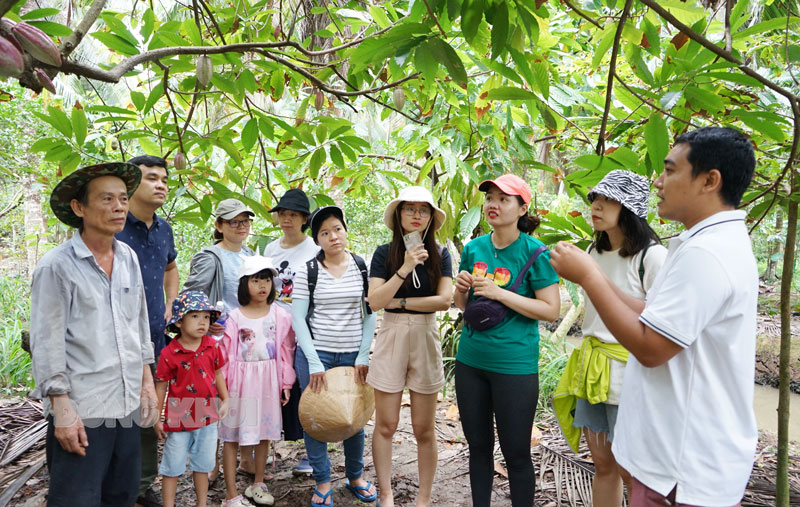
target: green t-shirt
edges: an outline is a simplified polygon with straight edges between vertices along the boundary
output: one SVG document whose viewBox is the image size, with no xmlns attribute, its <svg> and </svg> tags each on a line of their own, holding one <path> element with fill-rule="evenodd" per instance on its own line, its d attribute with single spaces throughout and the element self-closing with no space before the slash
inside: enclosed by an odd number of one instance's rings
<svg viewBox="0 0 800 507">
<path fill-rule="evenodd" d="M 492 328 L 482 331 L 475 330 L 466 324 L 463 329 L 456 359 L 471 367 L 504 374 L 529 374 L 538 373 L 539 340 L 538 322 L 510 309 L 504 320 Z M 459 270 L 472 273 L 475 262 L 486 263 L 486 273 L 494 276 L 495 282 L 502 287 L 510 287 L 535 250 L 544 243 L 522 232 L 519 238 L 507 247 L 496 250 L 491 242 L 490 235 L 484 235 L 469 242 L 463 250 Z M 534 291 L 558 283 L 558 277 L 549 262 L 549 251 L 544 251 L 525 275 L 516 293 L 528 297 L 534 297 Z M 470 291 L 470 300 L 475 298 Z"/>
</svg>

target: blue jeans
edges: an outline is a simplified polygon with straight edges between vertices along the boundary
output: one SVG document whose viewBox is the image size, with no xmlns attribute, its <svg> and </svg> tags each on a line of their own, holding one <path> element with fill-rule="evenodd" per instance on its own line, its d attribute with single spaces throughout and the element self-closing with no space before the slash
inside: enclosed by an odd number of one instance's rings
<svg viewBox="0 0 800 507">
<path fill-rule="evenodd" d="M 317 484 L 330 482 L 330 464 L 327 443 L 316 440 L 304 431 L 304 441 L 309 460 L 313 470 L 312 476 Z M 358 433 L 343 442 L 345 458 L 345 473 L 348 480 L 352 481 L 361 477 L 363 472 L 364 432 L 362 428 Z M 344 353 L 335 353 L 323 351 L 317 351 L 319 358 L 326 370 L 340 366 L 354 366 L 358 352 Z M 298 346 L 295 359 L 295 368 L 301 392 L 306 388 L 310 380 L 308 361 L 301 348 Z"/>
</svg>

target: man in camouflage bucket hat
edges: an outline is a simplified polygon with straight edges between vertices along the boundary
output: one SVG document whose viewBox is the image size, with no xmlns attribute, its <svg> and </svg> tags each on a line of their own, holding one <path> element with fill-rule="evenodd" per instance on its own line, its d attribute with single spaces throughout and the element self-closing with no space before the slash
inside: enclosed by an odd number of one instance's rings
<svg viewBox="0 0 800 507">
<path fill-rule="evenodd" d="M 56 187 L 50 199 L 52 210 L 61 221 L 80 230 L 71 239 L 48 252 L 35 267 L 31 291 L 31 351 L 36 388 L 31 395 L 43 399 L 48 423 L 46 453 L 50 477 L 48 505 L 133 505 L 137 496 L 141 461 L 139 425 L 151 425 L 156 414 L 156 397 L 149 363 L 153 363 L 153 348 L 150 340 L 145 296 L 137 257 L 129 247 L 113 237 L 124 228 L 128 207 L 128 198 L 137 187 L 142 174 L 137 166 L 121 163 L 108 163 L 83 168 L 64 178 Z"/>
</svg>

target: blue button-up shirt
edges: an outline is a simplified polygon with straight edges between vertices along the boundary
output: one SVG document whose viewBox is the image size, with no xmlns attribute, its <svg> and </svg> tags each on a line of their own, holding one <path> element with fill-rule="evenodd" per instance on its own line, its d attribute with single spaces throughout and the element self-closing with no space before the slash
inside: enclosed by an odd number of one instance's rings
<svg viewBox="0 0 800 507">
<path fill-rule="evenodd" d="M 157 357 L 162 349 L 165 345 L 165 319 L 164 278 L 166 266 L 175 260 L 177 256 L 171 226 L 164 220 L 154 214 L 152 223 L 149 229 L 143 221 L 128 213 L 124 230 L 116 234 L 117 239 L 129 245 L 138 256 L 146 297 L 149 322 L 150 337 Z"/>
<path fill-rule="evenodd" d="M 44 399 L 46 412 L 50 412 L 49 395 L 67 394 L 76 405 L 79 416 L 84 419 L 118 419 L 126 417 L 139 408 L 144 364 L 153 363 L 153 348 L 148 336 L 146 304 L 141 276 L 136 256 L 128 246 L 114 239 L 112 277 L 107 276 L 77 232 L 71 239 L 55 248 L 42 257 L 34 271 L 31 292 L 30 340 L 33 371 L 36 388 L 31 395 Z"/>
</svg>

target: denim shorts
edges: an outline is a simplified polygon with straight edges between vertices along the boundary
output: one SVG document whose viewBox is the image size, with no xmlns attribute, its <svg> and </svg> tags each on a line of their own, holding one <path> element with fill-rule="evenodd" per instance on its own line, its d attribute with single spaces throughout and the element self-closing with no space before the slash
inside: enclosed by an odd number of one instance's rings
<svg viewBox="0 0 800 507">
<path fill-rule="evenodd" d="M 578 398 L 574 417 L 573 426 L 580 428 L 587 428 L 597 433 L 607 433 L 609 442 L 613 442 L 614 432 L 618 410 L 618 405 L 614 405 L 603 403 L 591 404 L 587 399 Z"/>
<path fill-rule="evenodd" d="M 217 446 L 217 422 L 192 431 L 174 432 L 168 432 L 158 473 L 163 476 L 172 477 L 182 476 L 186 469 L 186 457 L 189 456 L 189 469 L 193 472 L 208 473 L 212 471 L 215 465 Z"/>
</svg>

